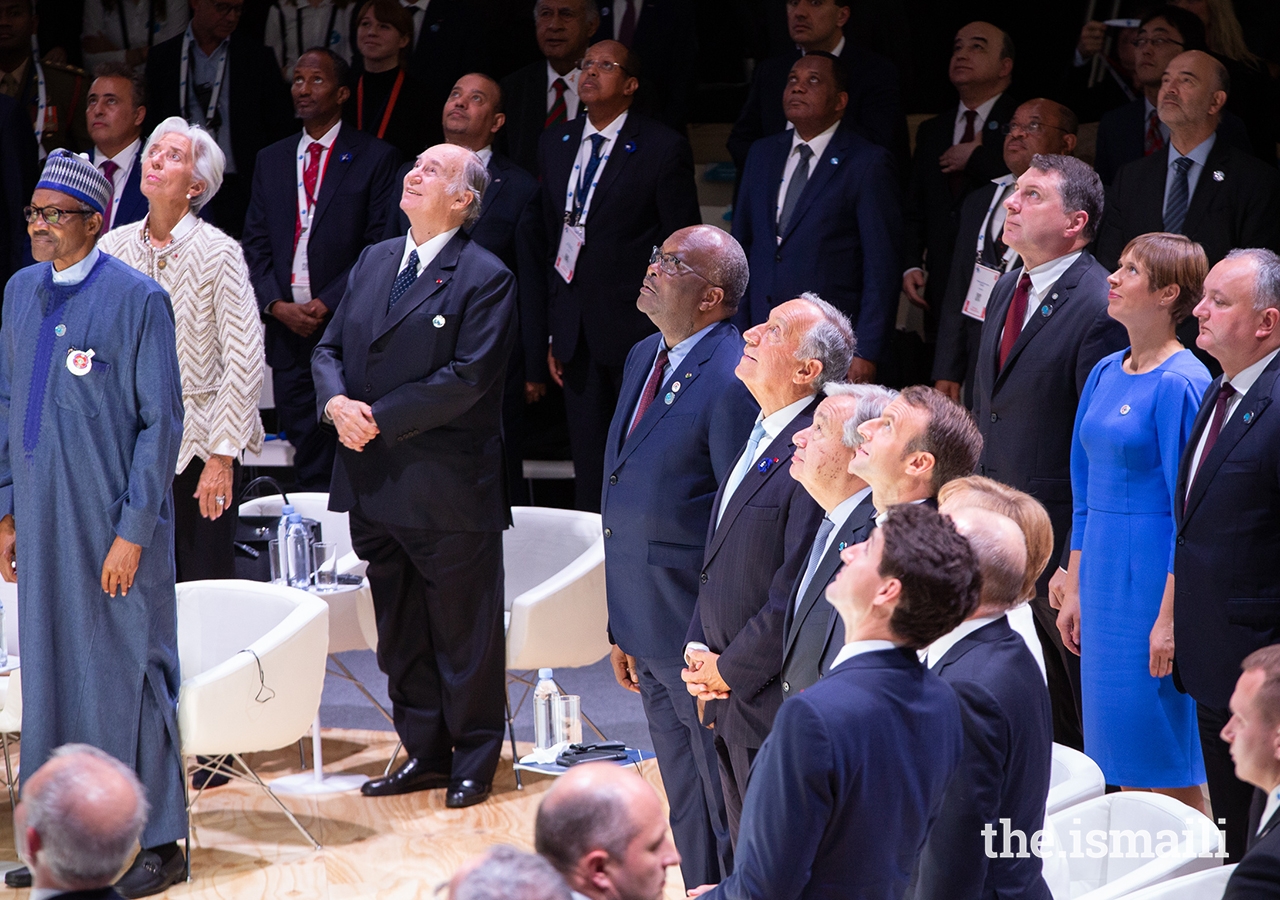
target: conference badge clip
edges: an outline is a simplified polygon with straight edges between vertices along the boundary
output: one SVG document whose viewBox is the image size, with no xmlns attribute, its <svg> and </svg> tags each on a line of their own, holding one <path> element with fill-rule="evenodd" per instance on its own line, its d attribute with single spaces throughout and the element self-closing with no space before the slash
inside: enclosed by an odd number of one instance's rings
<svg viewBox="0 0 1280 900">
<path fill-rule="evenodd" d="M 84 376 L 92 370 L 92 359 L 96 352 L 91 349 L 83 351 L 72 348 L 68 352 L 66 359 L 66 367 L 74 376 Z"/>
</svg>

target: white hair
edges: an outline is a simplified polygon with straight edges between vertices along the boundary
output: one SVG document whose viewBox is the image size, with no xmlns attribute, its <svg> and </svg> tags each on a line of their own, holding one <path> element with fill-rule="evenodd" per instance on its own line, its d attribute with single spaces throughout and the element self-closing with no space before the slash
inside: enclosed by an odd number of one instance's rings
<svg viewBox="0 0 1280 900">
<path fill-rule="evenodd" d="M 844 421 L 842 442 L 845 447 L 852 449 L 860 445 L 864 440 L 858 429 L 862 423 L 882 417 L 884 408 L 898 396 L 898 391 L 878 385 L 838 383 L 829 383 L 824 386 L 824 393 L 828 396 L 852 396 L 857 400 L 854 414 Z"/>
<path fill-rule="evenodd" d="M 1259 312 L 1272 307 L 1280 308 L 1280 256 L 1268 249 L 1256 248 L 1242 248 L 1231 250 L 1224 259 L 1228 260 L 1247 259 L 1255 264 L 1255 278 L 1253 302 L 1253 309 Z"/>
<path fill-rule="evenodd" d="M 490 177 L 482 160 L 474 151 L 468 152 L 458 178 L 447 190 L 448 195 L 456 195 L 464 190 L 472 193 L 472 200 L 466 209 L 466 216 L 462 226 L 469 229 L 480 217 L 483 196 L 490 182 Z"/>
<path fill-rule="evenodd" d="M 821 318 L 800 339 L 795 356 L 800 362 L 815 358 L 822 363 L 822 371 L 814 381 L 815 390 L 821 392 L 828 383 L 841 381 L 847 374 L 856 350 L 857 341 L 849 319 L 844 313 L 813 291 L 801 293 L 799 298 L 815 306 L 821 314 Z"/>
<path fill-rule="evenodd" d="M 190 199 L 191 211 L 197 215 L 221 187 L 226 163 L 225 154 L 211 135 L 204 129 L 177 116 L 171 116 L 160 122 L 148 138 L 142 152 L 145 160 L 151 146 L 166 134 L 177 134 L 188 139 L 192 147 L 193 173 L 196 180 L 204 183 L 205 190 Z"/>
</svg>

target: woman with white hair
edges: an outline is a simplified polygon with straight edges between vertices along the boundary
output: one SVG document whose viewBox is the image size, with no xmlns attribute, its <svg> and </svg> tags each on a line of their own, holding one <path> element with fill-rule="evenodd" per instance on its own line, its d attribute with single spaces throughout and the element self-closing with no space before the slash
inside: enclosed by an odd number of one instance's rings
<svg viewBox="0 0 1280 900">
<path fill-rule="evenodd" d="M 225 162 L 223 151 L 206 131 L 174 116 L 158 124 L 143 149 L 141 191 L 149 203 L 149 214 L 139 223 L 111 231 L 99 244 L 100 249 L 156 280 L 169 292 L 174 313 L 184 409 L 184 428 L 173 488 L 175 508 L 175 551 L 178 581 L 235 577 L 233 542 L 237 517 L 233 501 L 239 490 L 241 452 L 260 450 L 264 434 L 257 406 L 264 373 L 264 354 L 257 304 L 240 244 L 197 216 L 221 185 Z"/>
</svg>

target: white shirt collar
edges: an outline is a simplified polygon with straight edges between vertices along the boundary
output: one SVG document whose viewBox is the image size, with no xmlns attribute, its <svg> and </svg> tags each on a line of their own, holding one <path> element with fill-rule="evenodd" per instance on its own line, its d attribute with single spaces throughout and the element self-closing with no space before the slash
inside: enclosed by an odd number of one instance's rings
<svg viewBox="0 0 1280 900">
<path fill-rule="evenodd" d="M 855 508 L 861 504 L 871 493 L 871 488 L 867 486 L 840 502 L 826 517 L 833 522 L 832 537 L 845 524 Z"/>
<path fill-rule="evenodd" d="M 415 7 L 425 12 L 428 8 L 431 0 L 401 0 L 401 5 L 406 8 L 413 8 Z"/>
<path fill-rule="evenodd" d="M 570 94 L 577 97 L 577 88 L 580 72 L 577 68 L 573 68 L 566 74 L 562 75 L 555 70 L 549 62 L 547 62 L 547 97 L 554 97 L 555 91 L 553 85 L 556 79 L 562 79 L 567 85 L 566 97 Z M 567 115 L 577 111 L 568 108 L 570 104 L 567 98 L 566 101 Z"/>
<path fill-rule="evenodd" d="M 865 640 L 846 643 L 839 652 L 828 671 L 832 671 L 844 662 L 856 656 L 866 653 L 894 649 L 896 645 L 886 640 Z"/>
<path fill-rule="evenodd" d="M 175 241 L 184 237 L 194 229 L 199 224 L 199 220 L 194 213 L 188 211 L 173 228 L 171 232 L 171 240 Z"/>
<path fill-rule="evenodd" d="M 299 145 L 299 153 L 304 153 L 312 143 L 319 143 L 327 150 L 331 148 L 341 127 L 342 122 L 341 118 L 323 135 L 317 139 L 312 139 L 304 127 Z"/>
<path fill-rule="evenodd" d="M 478 151 L 475 152 L 486 168 L 487 168 L 493 155 L 492 143 Z"/>
<path fill-rule="evenodd" d="M 1024 270 L 1030 277 L 1032 287 L 1038 298 L 1042 295 L 1057 282 L 1082 254 L 1082 249 L 1042 264 L 1036 268 Z"/>
<path fill-rule="evenodd" d="M 1225 380 L 1237 390 L 1237 396 L 1242 398 L 1252 387 L 1263 372 L 1280 351 L 1280 348 L 1272 351 L 1262 358 L 1239 372 L 1235 377 Z"/>
<path fill-rule="evenodd" d="M 1266 803 L 1258 826 L 1256 834 L 1260 834 L 1280 806 L 1280 785 L 1268 792 Z M 35 900 L 33 892 L 32 900 Z"/>
<path fill-rule="evenodd" d="M 93 154 L 93 164 L 98 168 L 109 159 L 117 165 L 119 170 L 126 172 L 130 169 L 141 146 L 141 136 L 129 144 L 113 157 L 108 158 L 103 156 L 95 146 Z"/>
<path fill-rule="evenodd" d="M 990 115 L 992 108 L 1003 94 L 998 94 L 974 108 L 977 114 L 975 122 L 975 133 L 981 129 Z M 962 126 L 965 121 L 965 113 L 969 109 L 962 101 L 958 106 L 955 122 L 956 126 Z"/>
<path fill-rule="evenodd" d="M 428 264 L 429 265 L 443 248 L 460 229 L 454 228 L 428 239 L 423 244 L 415 244 L 411 231 L 406 235 L 405 246 L 398 271 L 403 269 L 408 263 L 410 253 L 416 249 L 418 253 L 418 261 L 417 272 L 419 276 Z"/>
<path fill-rule="evenodd" d="M 61 271 L 54 269 L 52 275 L 52 279 L 55 284 L 66 286 L 78 284 L 86 278 L 100 256 L 100 251 L 95 245 L 86 256 L 78 262 Z"/>
<path fill-rule="evenodd" d="M 628 117 L 629 110 L 625 110 L 603 129 L 597 129 L 588 116 L 584 124 L 582 143 L 586 143 L 592 134 L 601 134 L 606 138 L 605 145 L 601 151 L 602 155 L 609 152 L 612 144 L 617 138 Z"/>
<path fill-rule="evenodd" d="M 813 153 L 812 159 L 816 162 L 822 155 L 840 125 L 840 121 L 836 121 L 828 128 L 808 141 L 803 141 L 794 129 L 790 154 L 794 154 L 800 144 L 807 143 Z"/>
<path fill-rule="evenodd" d="M 809 395 L 788 405 L 767 416 L 763 416 L 763 412 L 759 413 L 756 421 L 763 425 L 768 441 L 761 441 L 761 448 L 765 447 L 775 439 L 787 425 L 813 401 L 813 395 Z"/>
<path fill-rule="evenodd" d="M 931 669 L 962 639 L 986 625 L 1005 617 L 1005 612 L 994 616 L 974 618 L 964 621 L 950 632 L 938 639 L 923 650 L 919 651 L 921 660 Z"/>
</svg>

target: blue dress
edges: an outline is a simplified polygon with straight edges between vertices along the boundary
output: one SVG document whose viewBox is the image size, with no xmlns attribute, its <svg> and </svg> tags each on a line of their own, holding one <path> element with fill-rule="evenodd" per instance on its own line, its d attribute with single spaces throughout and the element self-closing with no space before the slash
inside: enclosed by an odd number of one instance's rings
<svg viewBox="0 0 1280 900">
<path fill-rule="evenodd" d="M 1157 680 L 1149 674 L 1150 636 L 1173 562 L 1174 500 L 1179 462 L 1211 376 L 1189 350 L 1178 351 L 1153 371 L 1132 376 L 1122 369 L 1129 349 L 1104 357 L 1091 372 L 1082 394 L 1075 423 L 1071 461 L 1074 513 L 1071 549 L 1080 551 L 1080 636 L 1085 752 L 1100 765 L 1109 784 L 1141 788 L 1185 787 L 1205 782 L 1194 699 L 1177 691 L 1171 675 Z"/>
</svg>

